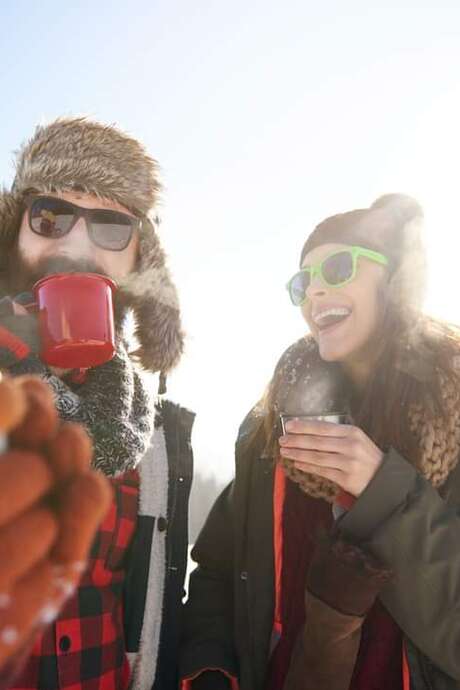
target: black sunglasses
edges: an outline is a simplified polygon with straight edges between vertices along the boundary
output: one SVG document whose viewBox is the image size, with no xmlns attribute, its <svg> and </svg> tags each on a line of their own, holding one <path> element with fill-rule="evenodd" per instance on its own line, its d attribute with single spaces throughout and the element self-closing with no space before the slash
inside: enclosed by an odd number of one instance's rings
<svg viewBox="0 0 460 690">
<path fill-rule="evenodd" d="M 113 251 L 122 251 L 129 245 L 134 231 L 140 228 L 140 219 L 121 212 L 105 209 L 88 209 L 56 197 L 40 196 L 26 196 L 26 204 L 30 229 L 35 233 L 43 237 L 54 239 L 61 238 L 70 232 L 80 218 L 85 219 L 89 237 L 94 244 L 106 250 Z"/>
</svg>

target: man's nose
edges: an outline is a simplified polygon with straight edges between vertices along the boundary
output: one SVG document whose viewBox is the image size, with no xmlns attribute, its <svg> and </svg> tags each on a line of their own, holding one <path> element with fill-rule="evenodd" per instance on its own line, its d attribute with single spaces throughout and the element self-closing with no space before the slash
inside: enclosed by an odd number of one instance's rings
<svg viewBox="0 0 460 690">
<path fill-rule="evenodd" d="M 79 255 L 85 254 L 92 246 L 89 238 L 85 218 L 80 218 L 70 232 L 57 240 L 57 246 L 73 251 Z"/>
</svg>

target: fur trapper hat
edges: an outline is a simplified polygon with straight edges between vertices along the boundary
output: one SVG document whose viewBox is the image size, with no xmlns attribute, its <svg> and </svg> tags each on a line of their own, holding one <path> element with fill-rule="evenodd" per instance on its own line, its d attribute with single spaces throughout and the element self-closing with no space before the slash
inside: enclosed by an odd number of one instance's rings
<svg viewBox="0 0 460 690">
<path fill-rule="evenodd" d="M 14 243 L 17 236 L 24 207 L 24 195 L 29 192 L 52 193 L 77 190 L 122 204 L 142 220 L 140 235 L 140 254 L 138 266 L 119 287 L 126 306 L 133 309 L 137 324 L 136 334 L 140 347 L 136 354 L 143 367 L 148 370 L 166 372 L 178 362 L 183 349 L 183 341 L 177 293 L 166 265 L 165 256 L 157 236 L 155 222 L 149 218 L 157 202 L 161 187 L 158 177 L 158 164 L 147 153 L 139 142 L 116 128 L 83 118 L 60 118 L 47 125 L 37 127 L 33 136 L 16 154 L 16 174 L 11 190 L 0 192 L 0 252 L 6 252 Z"/>
</svg>

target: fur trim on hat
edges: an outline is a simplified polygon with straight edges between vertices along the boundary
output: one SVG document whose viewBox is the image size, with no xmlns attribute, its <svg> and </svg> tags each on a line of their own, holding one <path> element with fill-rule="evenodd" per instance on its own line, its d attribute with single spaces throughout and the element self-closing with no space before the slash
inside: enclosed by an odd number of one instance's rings
<svg viewBox="0 0 460 690">
<path fill-rule="evenodd" d="M 127 306 L 133 309 L 136 320 L 136 334 L 140 347 L 135 355 L 144 368 L 151 371 L 168 371 L 177 363 L 183 350 L 184 336 L 181 327 L 177 292 L 166 266 L 165 257 L 153 224 L 147 217 L 157 202 L 161 187 L 158 177 L 158 165 L 139 142 L 115 128 L 83 118 L 61 118 L 47 125 L 37 127 L 33 136 L 17 153 L 16 174 L 11 191 L 0 192 L 0 271 L 1 255 L 5 256 L 17 237 L 24 208 L 24 195 L 31 190 L 46 194 L 77 190 L 120 203 L 143 220 L 140 235 L 140 260 L 137 268 L 120 287 Z"/>
<path fill-rule="evenodd" d="M 158 179 L 158 164 L 147 153 L 140 143 L 112 126 L 108 126 L 82 118 L 60 118 L 48 125 L 37 127 L 33 136 L 17 153 L 16 176 L 11 190 L 19 194 L 31 189 L 46 193 L 76 189 L 118 202 L 139 215 L 146 215 L 156 203 L 161 186 Z"/>
<path fill-rule="evenodd" d="M 18 195 L 11 193 L 4 189 L 0 193 L 0 245 L 3 250 L 8 249 L 13 243 L 16 236 L 17 236 L 21 220 L 23 209 L 22 201 Z M 0 256 L 0 265 L 2 264 L 5 257 Z"/>
<path fill-rule="evenodd" d="M 120 286 L 126 305 L 133 309 L 136 319 L 135 335 L 140 347 L 133 355 L 148 370 L 165 372 L 173 368 L 178 362 L 183 351 L 184 337 L 181 325 L 177 291 L 166 266 L 165 256 L 151 222 L 146 220 L 143 224 L 140 236 L 140 265 L 138 271 L 132 273 Z"/>
</svg>

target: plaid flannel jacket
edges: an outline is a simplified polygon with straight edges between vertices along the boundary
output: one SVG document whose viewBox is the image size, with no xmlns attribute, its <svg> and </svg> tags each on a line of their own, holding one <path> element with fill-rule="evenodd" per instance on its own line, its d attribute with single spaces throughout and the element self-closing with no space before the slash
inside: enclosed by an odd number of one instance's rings
<svg viewBox="0 0 460 690">
<path fill-rule="evenodd" d="M 112 506 L 97 535 L 91 554 L 89 566 L 74 597 L 69 601 L 54 624 L 49 627 L 37 642 L 26 666 L 11 688 L 17 690 L 127 690 L 130 679 L 130 669 L 126 654 L 123 618 L 123 587 L 126 576 L 126 555 L 136 526 L 139 491 L 139 477 L 137 471 L 132 471 L 113 479 L 114 499 Z"/>
</svg>

